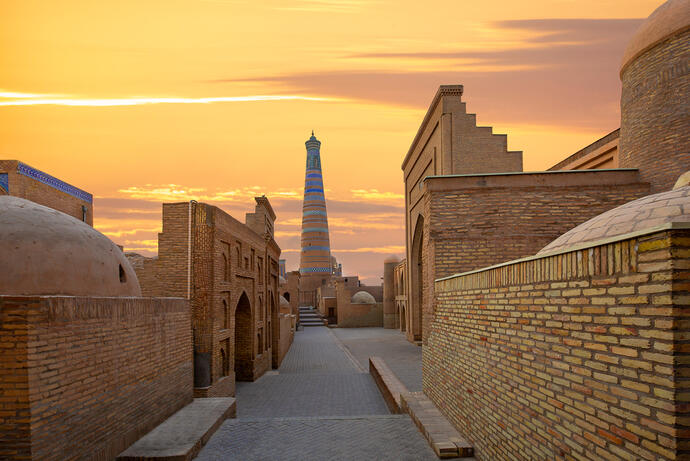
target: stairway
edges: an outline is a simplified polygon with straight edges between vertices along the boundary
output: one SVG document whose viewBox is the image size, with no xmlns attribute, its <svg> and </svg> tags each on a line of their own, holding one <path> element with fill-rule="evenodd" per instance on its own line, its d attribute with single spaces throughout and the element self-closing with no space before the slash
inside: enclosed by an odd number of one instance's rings
<svg viewBox="0 0 690 461">
<path fill-rule="evenodd" d="M 317 310 L 310 306 L 299 306 L 299 324 L 304 327 L 322 326 L 326 325 L 326 320 L 323 319 L 320 314 Z"/>
</svg>

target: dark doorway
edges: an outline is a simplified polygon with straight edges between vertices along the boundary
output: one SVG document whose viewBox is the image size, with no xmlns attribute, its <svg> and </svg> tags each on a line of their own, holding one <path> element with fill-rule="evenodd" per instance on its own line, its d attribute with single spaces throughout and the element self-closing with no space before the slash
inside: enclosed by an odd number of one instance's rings
<svg viewBox="0 0 690 461">
<path fill-rule="evenodd" d="M 237 381 L 252 381 L 254 377 L 253 368 L 253 343 L 251 306 L 247 295 L 243 292 L 238 302 L 235 312 L 235 335 L 234 368 Z"/>
<path fill-rule="evenodd" d="M 409 325 L 410 331 L 414 340 L 422 339 L 423 296 L 423 234 L 424 220 L 421 215 L 417 218 L 412 244 L 412 259 L 409 265 L 409 270 L 411 275 L 410 292 L 411 296 L 409 313 L 410 319 Z"/>
</svg>

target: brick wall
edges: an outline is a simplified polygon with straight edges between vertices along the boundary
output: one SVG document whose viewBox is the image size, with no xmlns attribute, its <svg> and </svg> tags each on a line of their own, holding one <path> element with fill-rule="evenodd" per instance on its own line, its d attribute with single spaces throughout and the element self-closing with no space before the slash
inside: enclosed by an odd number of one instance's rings
<svg viewBox="0 0 690 461">
<path fill-rule="evenodd" d="M 407 287 L 406 283 L 407 271 L 407 260 L 403 259 L 394 269 L 394 287 L 396 311 L 397 322 L 395 327 L 404 332 L 407 330 Z"/>
<path fill-rule="evenodd" d="M 436 310 L 427 344 L 423 350 L 423 381 L 424 391 L 461 432 L 473 442 L 478 459 L 596 459 L 619 460 L 642 459 L 686 459 L 690 454 L 690 397 L 687 365 L 690 361 L 687 320 L 690 288 L 690 229 L 671 229 L 551 256 L 536 257 L 436 281 Z"/>
<path fill-rule="evenodd" d="M 621 74 L 622 86 L 621 102 L 620 167 L 640 168 L 642 180 L 652 183 L 652 193 L 670 190 L 680 175 L 690 169 L 690 113 L 687 102 L 690 89 L 690 31 L 686 30 L 671 37 L 643 53 L 627 65 Z"/>
<path fill-rule="evenodd" d="M 579 224 L 612 208 L 648 194 L 649 184 L 640 182 L 635 170 L 601 171 L 590 171 L 468 176 L 430 178 L 425 181 L 422 281 L 422 334 L 426 337 L 426 329 L 433 316 L 433 281 L 439 278 L 534 254 L 557 237 Z"/>
<path fill-rule="evenodd" d="M 287 353 L 293 341 L 294 337 L 294 316 L 290 314 L 291 315 L 285 315 L 281 314 L 279 317 L 280 329 L 280 342 L 278 362 L 278 367 L 282 361 Z"/>
<path fill-rule="evenodd" d="M 351 303 L 352 294 L 343 281 L 336 281 L 336 299 L 337 305 L 336 310 L 337 322 L 337 326 L 346 328 L 361 327 L 383 327 L 383 303 L 379 302 L 372 304 L 357 304 Z"/>
<path fill-rule="evenodd" d="M 280 333 L 278 315 L 278 263 L 280 249 L 270 235 L 260 235 L 219 208 L 201 202 L 167 204 L 163 204 L 163 232 L 159 234 L 159 253 L 157 258 L 147 258 L 129 253 L 128 257 L 137 273 L 143 294 L 149 296 L 189 296 L 192 310 L 192 326 L 194 334 L 195 368 L 195 397 L 205 397 L 234 395 L 236 372 L 238 380 L 254 380 L 278 363 Z M 235 314 L 243 295 L 249 303 L 249 312 L 238 317 L 244 324 L 239 325 Z M 272 231 L 272 221 L 263 213 L 261 217 L 261 229 Z M 241 346 L 240 355 L 236 354 L 236 343 Z M 242 332 L 242 337 L 235 338 L 238 331 Z M 262 203 L 257 209 L 269 206 Z"/>
<path fill-rule="evenodd" d="M 27 199 L 44 206 L 52 208 L 67 214 L 81 221 L 83 217 L 82 205 L 86 208 L 86 223 L 93 226 L 93 200 L 90 194 L 32 168 L 16 160 L 0 160 L 0 174 L 7 174 L 9 195 Z M 19 173 L 20 164 L 32 172 L 36 172 L 48 182 L 53 182 L 54 186 L 44 183 L 24 174 Z M 0 190 L 0 195 L 4 194 Z"/>
<path fill-rule="evenodd" d="M 191 334 L 188 302 L 181 299 L 51 297 L 20 297 L 0 296 L 0 344 L 4 348 L 0 356 L 3 372 L 0 376 L 0 459 L 81 459 L 110 460 L 192 399 L 192 377 Z"/>
</svg>

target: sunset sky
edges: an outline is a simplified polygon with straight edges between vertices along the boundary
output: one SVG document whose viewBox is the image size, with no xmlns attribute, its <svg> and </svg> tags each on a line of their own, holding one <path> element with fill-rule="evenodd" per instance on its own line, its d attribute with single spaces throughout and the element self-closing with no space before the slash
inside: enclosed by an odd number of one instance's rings
<svg viewBox="0 0 690 461">
<path fill-rule="evenodd" d="M 401 163 L 439 84 L 464 84 L 464 99 L 480 124 L 493 126 L 496 133 L 507 133 L 510 150 L 523 150 L 525 171 L 545 169 L 619 126 L 619 65 L 623 50 L 639 23 L 662 2 L 658 0 L 431 1 L 405 0 L 117 0 L 0 0 L 0 158 L 20 160 L 94 194 L 95 227 L 129 250 L 155 255 L 161 224 L 161 203 L 194 199 L 217 205 L 243 222 L 245 213 L 254 209 L 253 196 L 267 194 L 277 214 L 276 237 L 290 270 L 296 270 L 299 262 L 301 211 L 306 153 L 304 144 L 313 129 L 320 140 L 332 249 L 347 274 L 358 274 L 369 283 L 379 283 L 385 256 L 404 253 L 404 209 Z"/>
</svg>

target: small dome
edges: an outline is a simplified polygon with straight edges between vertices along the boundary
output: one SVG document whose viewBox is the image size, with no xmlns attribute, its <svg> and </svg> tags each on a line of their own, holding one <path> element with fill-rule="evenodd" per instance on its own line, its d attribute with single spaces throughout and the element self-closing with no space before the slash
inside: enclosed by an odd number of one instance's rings
<svg viewBox="0 0 690 461">
<path fill-rule="evenodd" d="M 400 262 L 399 258 L 395 255 L 390 255 L 384 260 L 384 264 L 393 263 L 398 263 Z"/>
<path fill-rule="evenodd" d="M 90 226 L 66 214 L 21 198 L 9 196 L 0 196 L 0 283 L 0 294 L 23 295 L 59 295 L 112 297 L 117 296 L 142 296 L 137 276 L 122 251 L 108 238 Z"/>
<path fill-rule="evenodd" d="M 658 226 L 671 222 L 690 222 L 690 185 L 669 191 L 651 195 L 632 201 L 594 217 L 567 232 L 542 249 L 539 254 L 547 253 L 568 248 L 580 244 L 617 236 Z"/>
<path fill-rule="evenodd" d="M 690 27 L 690 0 L 669 0 L 660 6 L 642 23 L 629 43 L 623 55 L 620 74 L 622 74 L 627 65 L 641 54 L 650 49 L 667 38 Z"/>
<path fill-rule="evenodd" d="M 674 190 L 683 187 L 690 185 L 690 171 L 687 171 L 678 178 L 673 188 Z"/>
<path fill-rule="evenodd" d="M 283 296 L 281 295 L 279 300 L 280 306 L 280 308 L 290 308 L 290 304 L 288 300 Z"/>
<path fill-rule="evenodd" d="M 359 291 L 353 295 L 351 299 L 351 303 L 358 304 L 375 304 L 376 302 L 374 297 L 369 293 L 365 291 Z"/>
</svg>

